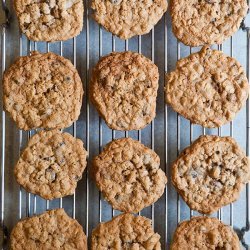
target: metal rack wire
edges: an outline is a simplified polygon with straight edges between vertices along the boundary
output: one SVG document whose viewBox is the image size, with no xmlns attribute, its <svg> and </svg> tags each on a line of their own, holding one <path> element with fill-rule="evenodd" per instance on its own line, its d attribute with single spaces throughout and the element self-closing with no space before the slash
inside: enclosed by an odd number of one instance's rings
<svg viewBox="0 0 250 250">
<path fill-rule="evenodd" d="M 193 53 L 196 48 L 187 48 L 176 41 L 171 32 L 169 21 L 169 14 L 165 14 L 160 23 L 149 35 L 139 36 L 130 40 L 123 41 L 111 35 L 93 21 L 90 16 L 89 1 L 85 0 L 85 16 L 84 20 L 85 26 L 83 31 L 79 38 L 75 38 L 70 41 L 53 44 L 47 43 L 39 43 L 28 41 L 22 34 L 18 33 L 19 51 L 15 56 L 28 54 L 33 50 L 39 50 L 43 52 L 54 51 L 62 56 L 68 56 L 79 71 L 84 82 L 85 92 L 83 107 L 79 121 L 75 122 L 72 127 L 66 130 L 76 137 L 81 137 L 85 143 L 85 147 L 89 154 L 88 166 L 83 179 L 77 187 L 82 192 L 74 193 L 73 197 L 60 199 L 51 202 L 46 201 L 35 195 L 28 193 L 17 185 L 14 191 L 18 193 L 18 200 L 9 201 L 12 190 L 6 184 L 6 178 L 11 178 L 12 171 L 7 163 L 11 162 L 7 157 L 14 153 L 17 157 L 29 139 L 36 131 L 27 132 L 19 131 L 18 136 L 13 139 L 19 144 L 17 152 L 10 149 L 6 142 L 9 138 L 5 130 L 11 126 L 12 131 L 18 131 L 7 118 L 3 109 L 1 116 L 1 176 L 1 223 L 10 229 L 18 220 L 45 210 L 57 207 L 63 207 L 74 218 L 78 219 L 83 226 L 86 235 L 90 236 L 92 229 L 100 222 L 106 221 L 119 213 L 110 207 L 97 190 L 88 172 L 91 165 L 91 158 L 102 150 L 104 145 L 112 139 L 131 136 L 154 149 L 161 157 L 161 166 L 167 174 L 169 179 L 164 196 L 155 204 L 139 213 L 152 219 L 152 223 L 155 229 L 161 236 L 162 249 L 168 249 L 174 229 L 181 220 L 188 219 L 198 214 L 194 211 L 190 210 L 176 193 L 171 184 L 170 175 L 170 168 L 171 162 L 181 151 L 186 144 L 191 144 L 193 140 L 201 134 L 216 133 L 220 135 L 227 134 L 231 136 L 235 135 L 234 125 L 243 126 L 239 121 L 230 123 L 230 126 L 215 131 L 203 128 L 192 124 L 174 112 L 164 104 L 163 88 L 164 84 L 164 73 L 173 69 L 176 61 L 181 58 L 183 53 L 187 55 Z M 131 50 L 145 54 L 154 62 L 158 62 L 161 76 L 160 83 L 157 117 L 148 127 L 141 131 L 122 132 L 109 130 L 90 103 L 88 91 L 91 69 L 98 59 L 110 51 Z M 222 220 L 227 220 L 232 227 L 236 226 L 240 228 L 244 227 L 241 232 L 249 231 L 249 217 L 250 213 L 249 202 L 249 187 L 247 183 L 244 197 L 240 197 L 242 210 L 246 216 L 240 220 L 235 219 L 234 207 L 231 203 L 228 209 L 221 209 L 215 216 Z M 7 65 L 7 55 L 11 57 L 8 63 L 13 62 L 15 57 L 8 54 L 6 41 L 11 42 L 11 37 L 7 36 L 9 27 L 7 23 L 2 25 L 1 50 L 1 71 L 2 75 Z M 245 143 L 247 155 L 249 155 L 250 125 L 249 109 L 250 104 L 248 99 L 245 114 L 240 114 L 246 122 L 245 126 L 246 132 L 246 140 L 240 143 Z M 242 50 L 246 57 L 246 71 L 249 79 L 250 75 L 250 47 L 249 29 L 244 33 L 239 34 L 246 39 L 246 45 Z M 230 55 L 234 57 L 235 39 L 237 34 L 226 43 Z M 12 218 L 7 215 L 11 206 L 17 206 L 17 216 Z M 161 49 L 157 44 L 159 36 L 162 44 Z M 98 130 L 97 135 L 93 135 L 93 128 Z M 17 29 L 16 25 L 10 28 Z M 78 51 L 82 53 L 79 58 Z M 224 50 L 220 45 L 219 49 Z M 2 0 L 4 5 L 6 0 Z"/>
</svg>

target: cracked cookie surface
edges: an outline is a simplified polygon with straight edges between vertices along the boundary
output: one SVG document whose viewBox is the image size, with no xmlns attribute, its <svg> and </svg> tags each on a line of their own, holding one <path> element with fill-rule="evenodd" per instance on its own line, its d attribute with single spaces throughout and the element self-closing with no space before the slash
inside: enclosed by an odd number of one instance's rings
<svg viewBox="0 0 250 250">
<path fill-rule="evenodd" d="M 37 41 L 44 41 L 51 42 L 67 40 L 76 36 L 81 32 L 83 25 L 83 15 L 84 9 L 82 0 L 14 0 L 14 5 L 16 13 L 18 18 L 19 24 L 21 30 L 30 40 Z"/>
<path fill-rule="evenodd" d="M 81 80 L 76 69 L 70 61 L 53 53 L 48 53 L 42 54 L 38 52 L 32 52 L 31 56 L 19 57 L 4 74 L 3 81 L 3 88 L 4 94 L 3 98 L 5 110 L 8 111 L 15 122 L 20 129 L 29 130 L 39 128 L 62 128 L 69 127 L 72 123 L 78 119 L 82 103 L 83 89 Z"/>
<path fill-rule="evenodd" d="M 107 145 L 99 156 L 95 157 L 93 161 L 93 172 L 96 183 L 106 199 L 110 202 L 114 209 L 117 209 L 126 212 L 133 212 L 135 213 L 152 204 L 158 200 L 163 194 L 167 182 L 167 178 L 164 172 L 160 168 L 160 158 L 154 151 L 146 147 L 141 143 L 130 138 L 115 139 Z"/>
<path fill-rule="evenodd" d="M 172 0 L 170 5 L 170 10 L 172 18 L 172 28 L 173 32 L 178 39 L 185 44 L 191 46 L 196 46 L 216 44 L 221 44 L 225 40 L 231 36 L 238 30 L 243 19 L 246 15 L 248 10 L 247 1 L 243 0 L 228 0 L 224 1 L 216 0 L 192 0 L 188 1 L 184 0 Z"/>
<path fill-rule="evenodd" d="M 101 223 L 93 230 L 91 240 L 91 246 L 93 250 L 112 249 L 129 249 L 152 250 L 161 250 L 160 239 L 160 235 L 154 232 L 150 220 L 142 216 L 135 216 L 131 214 L 126 213 L 115 217 L 112 220 L 105 223 Z"/>
<path fill-rule="evenodd" d="M 64 196 L 73 194 L 76 188 L 78 181 L 82 178 L 82 174 L 87 164 L 86 159 L 87 153 L 83 146 L 83 144 L 81 140 L 75 138 L 67 133 L 63 133 L 58 130 L 52 130 L 50 131 L 42 131 L 33 136 L 29 141 L 27 146 L 21 155 L 17 163 L 14 171 L 17 182 L 29 192 L 40 195 L 42 198 L 51 200 L 51 199 L 64 197 Z"/>
<path fill-rule="evenodd" d="M 226 225 L 221 222 L 216 218 L 202 217 L 194 217 L 189 221 L 184 221 L 180 223 L 176 230 L 172 241 L 171 250 L 193 249 L 206 250 L 219 249 L 236 250 L 240 250 L 240 243 L 237 235 L 230 226 Z"/>
<path fill-rule="evenodd" d="M 129 52 L 115 52 L 101 58 L 93 70 L 92 74 L 90 92 L 91 99 L 100 114 L 110 128 L 118 130 L 135 130 L 142 129 L 154 119 L 156 111 L 156 100 L 158 87 L 159 75 L 157 66 L 152 61 L 140 54 L 128 51 Z"/>
<path fill-rule="evenodd" d="M 18 222 L 11 232 L 10 239 L 11 250 L 39 250 L 72 249 L 87 250 L 87 239 L 80 224 L 76 220 L 71 218 L 65 213 L 64 209 L 54 209 L 56 210 L 51 210 L 39 215 L 24 219 Z"/>
<path fill-rule="evenodd" d="M 167 9 L 167 1 L 165 0 L 104 0 L 93 0 L 91 6 L 94 11 L 94 19 L 100 24 L 107 30 L 122 39 L 128 39 L 136 35 L 142 35 L 150 32 L 150 31 L 158 22 L 166 11 Z"/>
<path fill-rule="evenodd" d="M 172 171 L 172 182 L 178 192 L 191 209 L 199 211 L 200 213 L 209 214 L 213 213 L 223 206 L 235 201 L 239 196 L 240 192 L 246 182 L 247 183 L 250 179 L 250 163 L 249 159 L 242 150 L 234 139 L 230 137 L 223 137 L 208 135 L 199 137 L 192 145 L 184 150 L 173 164 Z"/>
<path fill-rule="evenodd" d="M 177 112 L 192 122 L 192 123 L 199 124 L 205 127 L 219 127 L 234 119 L 235 115 L 244 105 L 249 93 L 248 81 L 243 68 L 238 61 L 226 55 L 219 51 L 213 50 L 207 47 L 203 47 L 202 50 L 178 61 L 176 67 L 175 71 L 166 74 L 166 84 L 165 88 L 166 102 Z"/>
</svg>

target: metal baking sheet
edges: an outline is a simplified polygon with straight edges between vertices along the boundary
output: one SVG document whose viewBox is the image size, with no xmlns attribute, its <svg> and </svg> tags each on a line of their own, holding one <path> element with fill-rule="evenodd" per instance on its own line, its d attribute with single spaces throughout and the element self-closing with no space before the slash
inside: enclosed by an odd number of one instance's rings
<svg viewBox="0 0 250 250">
<path fill-rule="evenodd" d="M 6 2 L 10 12 L 11 18 L 9 27 L 2 25 L 1 50 L 1 65 L 2 73 L 19 55 L 27 55 L 30 51 L 35 50 L 42 52 L 52 51 L 71 60 L 77 68 L 83 82 L 85 93 L 79 120 L 71 127 L 64 130 L 81 139 L 82 139 L 89 154 L 87 170 L 78 185 L 75 195 L 47 202 L 39 197 L 28 193 L 18 186 L 14 178 L 13 169 L 21 152 L 27 144 L 28 139 L 37 131 L 25 132 L 19 130 L 11 119 L 2 109 L 2 87 L 0 96 L 1 100 L 0 134 L 1 140 L 1 220 L 10 232 L 19 219 L 41 213 L 47 209 L 63 207 L 69 215 L 76 218 L 83 227 L 86 234 L 90 240 L 91 231 L 101 222 L 109 220 L 120 212 L 115 210 L 104 200 L 89 175 L 92 158 L 100 152 L 105 144 L 113 139 L 128 136 L 142 141 L 142 143 L 154 149 L 161 158 L 161 168 L 167 173 L 168 183 L 164 195 L 153 205 L 143 210 L 140 214 L 152 219 L 154 228 L 161 236 L 162 249 L 169 249 L 170 244 L 173 233 L 179 221 L 185 220 L 199 213 L 191 211 L 185 203 L 177 194 L 171 183 L 171 164 L 180 152 L 201 134 L 232 135 L 249 155 L 249 103 L 241 111 L 233 121 L 219 129 L 205 129 L 197 125 L 192 125 L 189 121 L 178 115 L 169 107 L 164 104 L 164 74 L 174 69 L 177 60 L 199 50 L 201 48 L 190 48 L 178 42 L 172 33 L 169 12 L 167 12 L 161 20 L 149 34 L 135 37 L 126 41 L 118 39 L 98 25 L 91 17 L 90 1 L 85 0 L 84 27 L 82 33 L 76 38 L 63 42 L 51 43 L 39 42 L 35 43 L 27 40 L 25 36 L 20 34 L 16 18 L 10 1 Z M 124 132 L 110 130 L 98 115 L 96 110 L 90 102 L 88 93 L 91 70 L 101 56 L 114 51 L 123 51 L 129 50 L 141 53 L 154 61 L 159 68 L 160 76 L 160 84 L 157 101 L 157 115 L 155 120 L 143 130 Z M 225 223 L 238 228 L 249 227 L 249 190 L 247 185 L 244 189 L 238 201 L 225 207 L 218 212 L 212 215 L 219 218 Z M 231 39 L 227 39 L 223 45 L 213 47 L 221 50 L 225 53 L 234 57 L 244 66 L 249 77 L 249 31 L 240 30 Z M 0 23 L 5 23 L 4 13 L 0 12 Z"/>
</svg>

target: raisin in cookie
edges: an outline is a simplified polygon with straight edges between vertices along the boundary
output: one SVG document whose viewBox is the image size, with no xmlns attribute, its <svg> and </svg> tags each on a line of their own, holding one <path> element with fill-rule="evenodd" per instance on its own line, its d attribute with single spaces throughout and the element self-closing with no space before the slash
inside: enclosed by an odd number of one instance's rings
<svg viewBox="0 0 250 250">
<path fill-rule="evenodd" d="M 19 24 L 21 30 L 30 40 L 37 41 L 46 41 L 51 42 L 65 40 L 72 38 L 76 36 L 81 32 L 83 25 L 83 15 L 84 9 L 82 0 L 36 0 L 32 1 L 28 0 L 14 0 L 14 5 L 16 13 L 18 18 Z"/>
<path fill-rule="evenodd" d="M 156 110 L 156 101 L 158 86 L 159 75 L 157 66 L 143 55 L 128 51 L 130 52 L 114 52 L 100 59 L 100 60 L 93 70 L 91 81 L 90 93 L 92 101 L 100 114 L 110 128 L 118 130 L 137 130 L 143 128 L 154 119 Z"/>
<path fill-rule="evenodd" d="M 172 0 L 170 9 L 172 18 L 172 28 L 173 32 L 178 39 L 185 44 L 191 46 L 195 46 L 217 44 L 221 44 L 226 39 L 234 34 L 238 30 L 243 19 L 247 13 L 248 8 L 247 1 L 243 0 L 220 1 L 218 0 L 193 0 L 189 1 L 183 0 Z"/>
<path fill-rule="evenodd" d="M 73 194 L 78 182 L 82 177 L 82 173 L 86 167 L 86 159 L 87 153 L 84 148 L 81 140 L 75 138 L 67 133 L 63 133 L 58 130 L 53 130 L 49 131 L 42 131 L 33 136 L 29 141 L 27 147 L 23 152 L 20 157 L 14 171 L 18 183 L 28 191 L 32 193 L 40 195 L 42 198 L 51 200 L 51 199 L 63 197 L 67 195 Z"/>
<path fill-rule="evenodd" d="M 161 250 L 160 235 L 154 232 L 150 220 L 142 216 L 135 216 L 131 214 L 126 213 L 115 217 L 112 220 L 105 223 L 101 223 L 93 230 L 91 240 L 91 250 L 112 249 L 129 249 L 152 250 Z"/>
<path fill-rule="evenodd" d="M 71 218 L 65 213 L 64 209 L 58 209 L 45 212 L 45 213 L 21 220 L 17 224 L 13 229 L 10 238 L 11 244 L 11 250 L 39 250 L 44 249 L 48 250 L 63 249 L 76 249 L 87 250 L 87 239 L 80 224 L 76 220 Z"/>
<path fill-rule="evenodd" d="M 100 24 L 107 30 L 122 39 L 128 39 L 136 35 L 142 35 L 148 33 L 158 22 L 166 11 L 167 9 L 167 0 L 156 0 L 152 1 L 144 0 L 134 0 L 136 1 L 128 0 L 92 0 L 92 8 L 94 11 L 94 19 Z"/>
<path fill-rule="evenodd" d="M 208 136 L 201 136 L 189 147 L 185 149 L 173 164 L 172 173 L 172 181 L 178 192 L 191 208 L 205 214 L 209 214 L 230 203 L 237 199 L 242 188 L 250 179 L 250 163 L 249 159 L 241 149 L 235 140 L 230 137 Z"/>
<path fill-rule="evenodd" d="M 216 218 L 202 217 L 194 217 L 189 221 L 185 221 L 180 223 L 176 230 L 172 241 L 171 250 L 195 249 L 200 250 L 222 249 L 233 250 L 240 250 L 240 243 L 237 235 L 230 226 L 226 225 L 221 222 Z"/>
<path fill-rule="evenodd" d="M 203 47 L 202 50 L 178 61 L 176 66 L 176 70 L 170 73 L 166 74 L 166 83 L 165 90 L 166 102 L 171 105 L 174 110 L 179 113 L 192 122 L 207 127 L 219 127 L 233 119 L 245 103 L 249 93 L 248 81 L 243 68 L 235 59 L 225 55 L 221 51 L 212 50 L 207 47 Z"/>
<path fill-rule="evenodd" d="M 160 158 L 154 151 L 146 147 L 141 143 L 130 138 L 123 138 L 114 140 L 108 144 L 100 155 L 94 158 L 93 163 L 93 172 L 98 187 L 102 192 L 105 198 L 112 204 L 113 208 L 126 212 L 137 212 L 157 201 L 163 194 L 167 180 L 164 172 L 159 168 L 160 164 Z"/>
<path fill-rule="evenodd" d="M 53 53 L 42 54 L 37 52 L 32 52 L 31 56 L 19 57 L 11 67 L 4 73 L 3 84 L 4 94 L 3 99 L 5 108 L 9 113 L 20 129 L 28 130 L 38 128 L 62 128 L 69 127 L 73 122 L 77 120 L 81 110 L 83 92 L 82 83 L 77 71 L 70 61 Z"/>
</svg>

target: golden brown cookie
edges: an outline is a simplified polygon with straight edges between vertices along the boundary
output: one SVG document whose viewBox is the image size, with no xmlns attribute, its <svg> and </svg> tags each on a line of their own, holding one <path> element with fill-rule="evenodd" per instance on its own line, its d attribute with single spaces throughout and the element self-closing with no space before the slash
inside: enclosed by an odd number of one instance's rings
<svg viewBox="0 0 250 250">
<path fill-rule="evenodd" d="M 235 116 L 245 104 L 249 91 L 248 81 L 243 68 L 238 61 L 231 57 L 227 56 L 221 52 L 216 50 L 212 50 L 208 47 L 203 47 L 200 52 L 192 54 L 189 56 L 178 61 L 176 67 L 175 71 L 166 74 L 166 79 L 165 92 L 166 102 L 177 112 L 192 122 L 192 123 L 199 124 L 205 127 L 219 127 L 234 119 Z"/>
<path fill-rule="evenodd" d="M 93 172 L 96 183 L 106 199 L 110 202 L 113 208 L 126 212 L 133 212 L 135 213 L 152 204 L 160 198 L 164 192 L 167 181 L 167 178 L 165 174 L 160 168 L 160 158 L 156 153 L 139 142 L 130 138 L 115 139 L 107 145 L 101 153 L 101 154 L 94 158 L 93 163 Z"/>
<path fill-rule="evenodd" d="M 82 174 L 87 164 L 86 159 L 87 153 L 83 146 L 82 141 L 73 137 L 73 136 L 67 133 L 63 133 L 58 130 L 53 130 L 49 131 L 42 131 L 33 136 L 29 141 L 27 146 L 21 155 L 14 170 L 17 182 L 29 192 L 40 195 L 42 198 L 51 200 L 51 199 L 64 197 L 64 196 L 73 194 L 76 188 L 78 181 L 82 178 Z"/>
<path fill-rule="evenodd" d="M 108 31 L 112 33 L 122 39 L 128 39 L 136 35 L 142 35 L 148 33 L 158 22 L 166 11 L 168 5 L 166 0 L 154 0 L 156 1 L 138 0 L 133 1 L 131 0 L 93 0 L 91 6 L 94 11 L 94 19 L 100 24 Z"/>
<path fill-rule="evenodd" d="M 231 36 L 238 30 L 243 19 L 246 15 L 248 10 L 247 1 L 243 0 L 232 0 L 228 1 L 212 0 L 192 0 L 188 1 L 184 0 L 171 0 L 171 5 L 170 9 L 172 20 L 172 28 L 173 32 L 178 39 L 185 44 L 191 46 L 196 46 L 216 44 L 221 44 L 225 40 Z"/>
<path fill-rule="evenodd" d="M 187 249 L 194 250 L 192 249 L 201 250 L 221 249 L 234 250 L 240 250 L 240 243 L 237 235 L 231 227 L 224 224 L 215 218 L 203 217 L 194 217 L 189 221 L 185 221 L 180 223 L 176 230 L 172 241 L 171 250 L 182 250 Z"/>
<path fill-rule="evenodd" d="M 13 229 L 11 233 L 10 239 L 11 243 L 11 250 L 43 250 L 72 249 L 87 250 L 87 239 L 80 224 L 76 220 L 71 218 L 65 213 L 64 209 L 57 209 L 48 211 L 40 215 L 38 215 L 19 221 Z"/>
<path fill-rule="evenodd" d="M 186 203 L 193 209 L 205 214 L 210 214 L 216 211 L 223 206 L 235 201 L 239 196 L 240 192 L 246 182 L 247 183 L 250 179 L 250 161 L 234 139 L 230 137 L 208 136 L 200 136 L 192 145 L 184 150 L 173 164 L 172 171 L 172 180 L 173 184 Z"/>
<path fill-rule="evenodd" d="M 157 66 L 152 61 L 140 54 L 128 51 L 129 52 L 115 52 L 101 58 L 100 60 L 94 68 L 92 74 L 90 91 L 90 95 L 93 103 L 102 117 L 110 128 L 118 130 L 135 130 L 142 129 L 154 119 L 156 111 L 156 101 L 158 86 L 159 75 Z"/>
<path fill-rule="evenodd" d="M 39 128 L 44 128 L 48 129 L 55 128 L 63 128 L 71 126 L 72 123 L 78 119 L 82 103 L 83 89 L 81 80 L 76 69 L 70 61 L 60 56 L 53 53 L 48 53 L 42 54 L 38 52 L 32 52 L 30 56 L 19 57 L 4 74 L 3 81 L 3 95 L 4 106 L 20 129 L 29 130 Z"/>
<path fill-rule="evenodd" d="M 19 24 L 21 30 L 30 40 L 37 41 L 43 41 L 52 42 L 64 40 L 67 40 L 76 36 L 81 32 L 83 25 L 83 15 L 84 9 L 82 0 L 44 0 L 40 1 L 36 0 L 14 0 L 14 5 Z"/>
<path fill-rule="evenodd" d="M 93 230 L 91 240 L 91 250 L 117 249 L 129 249 L 152 250 L 161 250 L 160 238 L 159 234 L 155 233 L 151 225 L 151 220 L 148 219 L 142 216 L 135 216 L 131 214 L 126 213 L 115 217 L 110 221 L 100 224 Z"/>
</svg>

